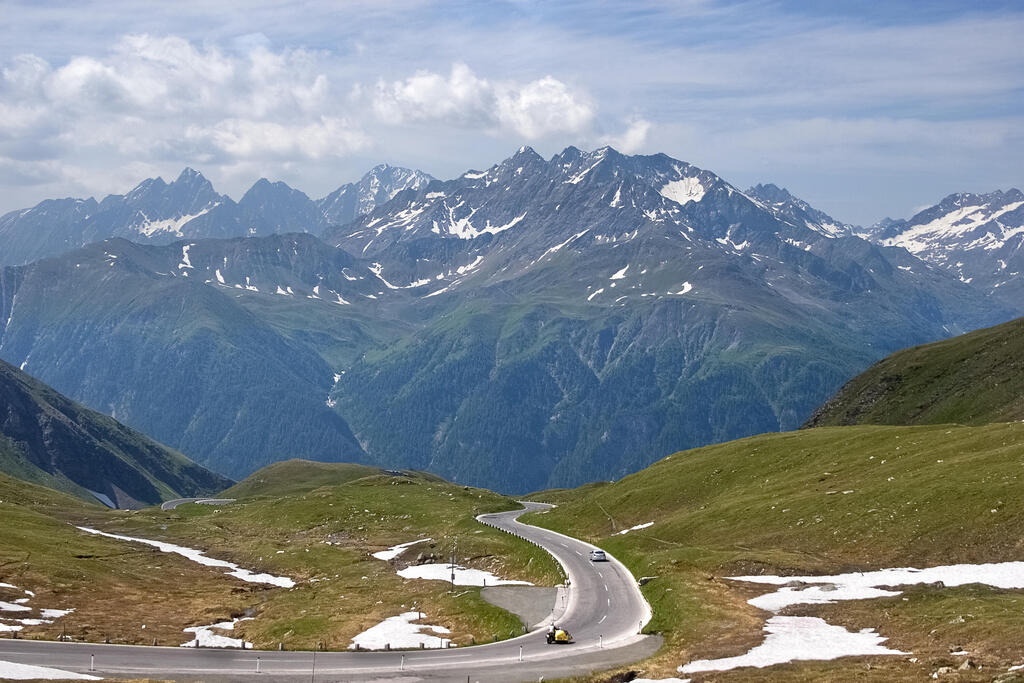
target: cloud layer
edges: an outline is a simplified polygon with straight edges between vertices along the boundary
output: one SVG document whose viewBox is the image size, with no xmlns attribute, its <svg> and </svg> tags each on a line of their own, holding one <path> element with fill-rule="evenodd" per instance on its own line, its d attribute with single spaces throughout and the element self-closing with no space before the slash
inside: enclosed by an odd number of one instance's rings
<svg viewBox="0 0 1024 683">
<path fill-rule="evenodd" d="M 206 3 L 183 0 L 172 9 L 117 0 L 60 8 L 13 1 L 0 34 L 0 211 L 29 205 L 44 197 L 124 191 L 145 175 L 174 175 L 184 164 L 199 167 L 223 189 L 237 195 L 259 175 L 280 178 L 313 194 L 327 192 L 380 161 L 416 166 L 442 177 L 489 165 L 526 142 L 549 154 L 571 144 L 589 148 L 608 143 L 630 154 L 663 151 L 718 172 L 737 184 L 774 180 L 846 220 L 867 222 L 889 212 L 898 215 L 956 190 L 988 190 L 1021 182 L 1019 160 L 1024 148 L 1024 56 L 1018 48 L 1024 13 L 997 8 L 890 3 L 884 12 L 830 14 L 799 3 L 640 0 L 630 3 L 508 1 L 485 4 L 415 0 L 390 2 L 227 4 L 214 13 Z"/>
</svg>

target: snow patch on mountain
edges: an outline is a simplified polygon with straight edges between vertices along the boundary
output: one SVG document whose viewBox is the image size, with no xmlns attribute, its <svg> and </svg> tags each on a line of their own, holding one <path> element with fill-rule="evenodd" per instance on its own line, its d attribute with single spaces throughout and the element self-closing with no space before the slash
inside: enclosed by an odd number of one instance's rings
<svg viewBox="0 0 1024 683">
<path fill-rule="evenodd" d="M 187 244 L 182 246 L 182 252 L 181 261 L 178 265 L 178 270 L 185 269 L 192 269 L 194 268 L 190 260 L 189 253 L 190 248 L 196 245 L 192 244 Z"/>
<path fill-rule="evenodd" d="M 984 204 L 971 205 L 958 208 L 925 223 L 914 225 L 900 234 L 882 241 L 883 245 L 902 247 L 914 254 L 937 263 L 945 263 L 949 254 L 960 251 L 968 251 L 977 249 L 994 250 L 1003 247 L 1009 239 L 1024 232 L 1024 226 L 1006 226 L 998 220 L 1002 216 L 1024 206 L 1023 201 L 1010 203 L 995 210 Z M 980 236 L 976 231 L 983 227 L 987 228 Z"/>
<path fill-rule="evenodd" d="M 179 237 L 184 237 L 182 227 L 191 221 L 205 214 L 220 205 L 220 202 L 215 202 L 198 212 L 193 214 L 188 214 L 175 218 L 171 218 L 159 220 L 150 220 L 145 213 L 139 211 L 144 220 L 140 225 L 136 226 L 138 233 L 149 238 L 161 233 L 169 233 Z"/>
<path fill-rule="evenodd" d="M 686 177 L 679 180 L 670 181 L 661 187 L 658 191 L 663 197 L 679 204 L 684 205 L 689 202 L 700 202 L 706 193 L 706 189 L 697 177 Z"/>
<path fill-rule="evenodd" d="M 627 265 L 609 277 L 610 280 L 617 280 L 625 278 L 625 276 L 629 268 L 628 263 Z"/>
</svg>

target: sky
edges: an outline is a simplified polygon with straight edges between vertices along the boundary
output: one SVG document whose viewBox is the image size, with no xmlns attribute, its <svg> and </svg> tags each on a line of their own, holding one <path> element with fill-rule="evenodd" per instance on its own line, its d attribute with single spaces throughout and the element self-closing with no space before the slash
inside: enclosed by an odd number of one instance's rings
<svg viewBox="0 0 1024 683">
<path fill-rule="evenodd" d="M 986 192 L 1024 186 L 1024 8 L 1020 2 L 723 0 L 539 1 L 346 0 L 329 2 L 81 0 L 75 3 L 0 0 L 0 213 L 33 205 L 45 198 L 125 193 L 146 177 L 172 178 L 189 165 L 237 200 L 260 177 L 283 181 L 317 199 L 381 162 L 417 168 L 445 180 L 498 162 L 526 143 L 548 158 L 571 144 L 586 150 L 609 144 L 626 154 L 663 153 L 712 171 L 740 188 L 771 181 L 843 221 L 869 225 L 885 216 L 906 217 L 956 191 Z"/>
</svg>

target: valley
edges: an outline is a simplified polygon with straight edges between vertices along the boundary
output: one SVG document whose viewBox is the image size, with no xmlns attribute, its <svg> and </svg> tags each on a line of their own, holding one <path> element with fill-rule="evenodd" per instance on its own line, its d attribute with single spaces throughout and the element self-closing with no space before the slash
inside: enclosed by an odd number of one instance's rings
<svg viewBox="0 0 1024 683">
<path fill-rule="evenodd" d="M 520 641 L 532 648 L 523 668 L 501 674 L 518 681 L 528 672 L 578 674 L 591 681 L 607 680 L 599 669 L 695 680 L 844 680 L 854 675 L 872 680 L 908 680 L 942 671 L 1011 673 L 1016 661 L 1023 570 L 1020 513 L 1014 503 L 1021 485 L 1024 433 L 1018 421 L 997 421 L 1014 410 L 1016 394 L 973 381 L 1015 361 L 1015 322 L 894 354 L 854 380 L 818 413 L 863 403 L 846 400 L 900 367 L 898 390 L 874 395 L 871 415 L 889 415 L 938 381 L 976 386 L 974 403 L 987 409 L 974 426 L 951 424 L 821 426 L 761 435 L 676 453 L 619 480 L 530 494 L 554 508 L 533 507 L 523 521 L 559 532 L 542 548 L 479 523 L 520 507 L 505 496 L 419 472 L 296 460 L 275 463 L 217 494 L 216 504 L 185 503 L 171 509 L 113 510 L 2 475 L 5 528 L 0 559 L 4 629 L 26 641 L 69 638 L 83 645 L 63 650 L 68 670 L 79 671 L 87 642 L 297 650 L 264 660 L 284 677 L 300 675 L 310 650 L 343 651 L 360 643 L 399 650 L 423 642 L 441 650 L 407 657 L 427 679 L 462 666 L 471 676 L 514 657 Z M 507 581 L 558 587 L 565 579 L 559 564 L 574 573 L 561 607 L 580 645 L 556 665 L 543 646 L 538 653 L 520 618 L 486 601 L 486 589 Z M 624 588 L 600 605 L 602 564 L 585 559 L 595 545 L 623 564 Z M 643 638 L 629 624 L 615 626 L 615 605 L 638 582 Z M 3 655 L 28 664 L 48 661 L 44 642 L 22 649 L 4 640 Z M 168 654 L 154 670 L 109 661 L 110 672 L 179 671 L 186 655 Z M 324 654 L 324 674 L 362 667 L 371 660 Z M 457 665 L 446 644 L 464 647 L 504 639 Z M 406 665 L 402 654 L 373 659 L 379 673 Z M 542 598 L 559 616 L 559 592 Z M 628 638 L 618 643 L 604 632 L 617 627 Z"/>
</svg>

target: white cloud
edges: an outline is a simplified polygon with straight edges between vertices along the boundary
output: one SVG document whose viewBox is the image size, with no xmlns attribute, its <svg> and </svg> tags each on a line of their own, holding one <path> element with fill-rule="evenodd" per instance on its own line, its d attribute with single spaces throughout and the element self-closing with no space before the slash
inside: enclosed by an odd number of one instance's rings
<svg viewBox="0 0 1024 683">
<path fill-rule="evenodd" d="M 343 119 L 322 116 L 319 120 L 303 125 L 287 125 L 275 122 L 238 119 L 225 119 L 209 127 L 189 126 L 185 132 L 185 138 L 196 143 L 199 149 L 209 145 L 234 159 L 246 159 L 264 157 L 270 155 L 287 160 L 298 156 L 314 159 L 330 156 L 343 156 L 367 146 L 368 138 L 364 133 Z"/>
<path fill-rule="evenodd" d="M 378 82 L 373 101 L 373 109 L 384 122 L 395 125 L 420 121 L 445 121 L 457 124 L 485 125 L 492 118 L 495 105 L 493 87 L 487 80 L 478 78 L 466 64 L 456 63 L 447 78 L 437 73 L 421 70 L 405 80 L 388 83 L 382 80 Z"/>
<path fill-rule="evenodd" d="M 572 91 L 566 84 L 551 76 L 524 83 L 490 81 L 479 77 L 465 64 L 455 63 L 447 77 L 424 69 L 403 80 L 389 82 L 379 81 L 373 97 L 373 109 L 382 122 L 394 125 L 416 122 L 444 122 L 454 125 L 508 130 L 530 140 L 557 133 L 577 133 L 586 129 L 594 119 L 595 109 L 585 94 Z"/>
<path fill-rule="evenodd" d="M 577 133 L 587 129 L 594 117 L 594 107 L 584 95 L 571 92 L 565 84 L 549 75 L 519 87 L 513 86 L 499 90 L 497 98 L 497 118 L 503 125 L 529 139 L 535 139 L 555 133 Z"/>
<path fill-rule="evenodd" d="M 607 135 L 600 138 L 601 145 L 610 145 L 622 153 L 631 154 L 641 151 L 647 141 L 648 135 L 652 127 L 652 123 L 642 118 L 638 118 L 631 121 L 624 132 L 619 135 Z"/>
</svg>

